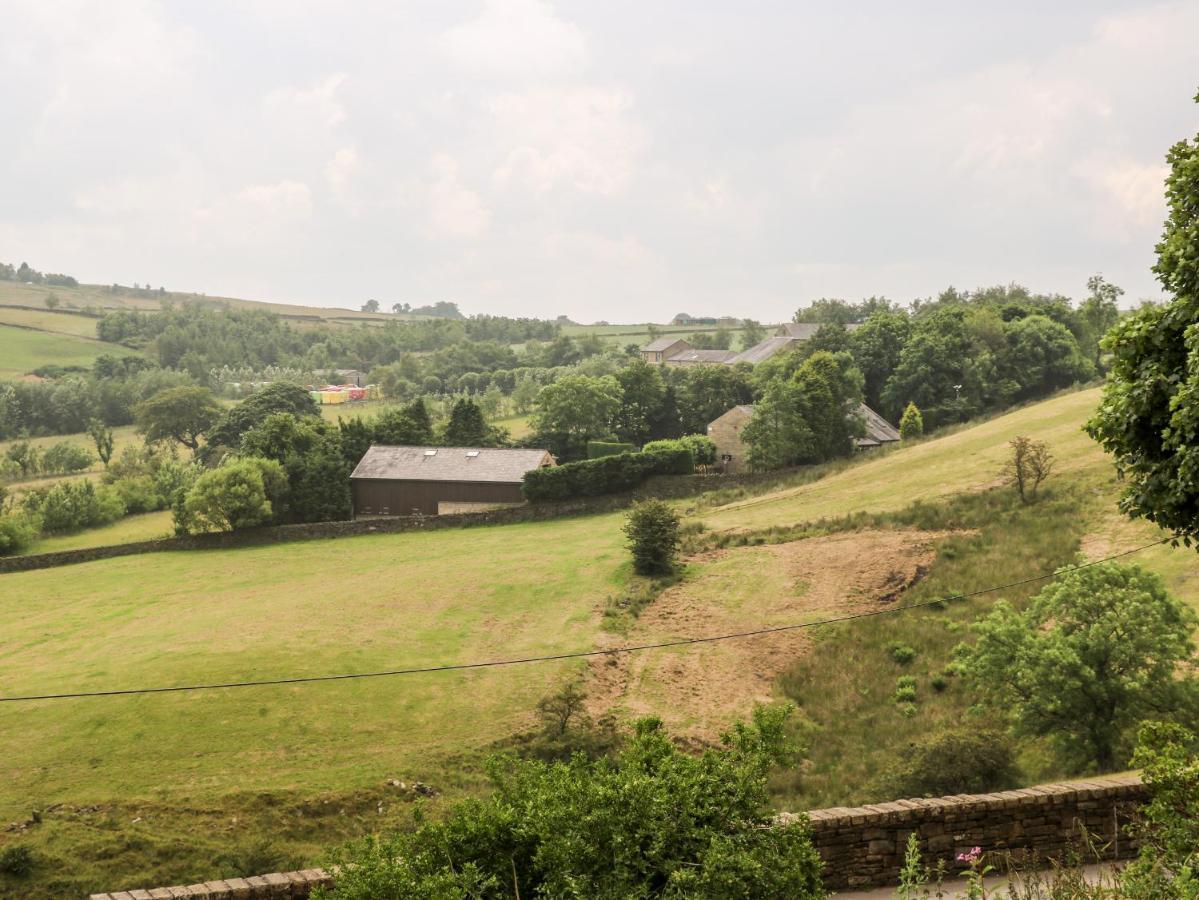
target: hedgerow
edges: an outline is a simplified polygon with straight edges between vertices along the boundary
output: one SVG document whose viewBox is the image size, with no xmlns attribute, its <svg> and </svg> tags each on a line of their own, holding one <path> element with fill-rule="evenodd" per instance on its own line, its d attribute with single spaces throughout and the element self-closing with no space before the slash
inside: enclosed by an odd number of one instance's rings
<svg viewBox="0 0 1199 900">
<path fill-rule="evenodd" d="M 595 496 L 634 489 L 651 475 L 690 474 L 694 472 L 695 463 L 692 451 L 682 445 L 671 448 L 621 454 L 538 469 L 525 473 L 522 491 L 526 499 L 533 503 L 563 501 L 580 497 Z"/>
</svg>

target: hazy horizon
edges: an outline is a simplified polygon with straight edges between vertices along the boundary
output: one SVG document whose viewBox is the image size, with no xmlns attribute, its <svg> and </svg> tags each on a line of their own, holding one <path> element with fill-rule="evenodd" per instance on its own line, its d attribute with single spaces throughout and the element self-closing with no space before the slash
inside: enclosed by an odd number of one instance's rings
<svg viewBox="0 0 1199 900">
<path fill-rule="evenodd" d="M 219 2 L 195 8 L 140 1 L 105 4 L 8 0 L 0 56 L 0 89 L 10 128 L 0 153 L 7 176 L 0 205 L 0 258 L 98 283 L 147 283 L 173 290 L 324 306 L 456 301 L 464 311 L 621 322 L 665 321 L 678 312 L 782 320 L 817 297 L 911 299 L 1012 281 L 1078 298 L 1096 271 L 1125 289 L 1128 304 L 1160 293 L 1149 271 L 1164 212 L 1165 153 L 1172 143 L 1197 131 L 1193 38 L 1199 31 L 1199 3 L 1066 2 L 1051 9 L 1026 1 L 984 11 L 946 3 L 864 4 L 841 10 L 766 2 L 732 8 L 717 4 L 547 3 L 539 0 L 382 4 Z"/>
</svg>

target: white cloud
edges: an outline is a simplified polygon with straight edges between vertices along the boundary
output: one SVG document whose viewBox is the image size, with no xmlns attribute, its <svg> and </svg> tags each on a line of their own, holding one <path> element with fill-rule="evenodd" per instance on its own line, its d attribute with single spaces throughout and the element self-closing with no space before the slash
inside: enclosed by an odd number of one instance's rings
<svg viewBox="0 0 1199 900">
<path fill-rule="evenodd" d="M 491 214 L 479 195 L 462 184 L 458 177 L 458 163 L 447 154 L 438 154 L 432 161 L 434 177 L 428 191 L 430 223 L 435 234 L 456 239 L 471 239 L 480 237 L 487 231 L 491 220 Z"/>
<path fill-rule="evenodd" d="M 337 96 L 338 91 L 347 78 L 346 73 L 333 73 L 311 88 L 288 87 L 272 90 L 264 97 L 264 106 L 267 114 L 294 122 L 301 127 L 314 127 L 324 130 L 331 129 L 345 121 L 346 113 Z"/>
<path fill-rule="evenodd" d="M 499 185 L 514 183 L 537 192 L 545 192 L 564 184 L 586 193 L 611 194 L 625 187 L 634 169 L 634 158 L 642 142 L 639 130 L 626 114 L 632 105 L 632 97 L 624 91 L 593 88 L 562 88 L 503 94 L 489 104 L 500 145 L 507 149 L 492 176 Z"/>
<path fill-rule="evenodd" d="M 586 63 L 586 44 L 583 33 L 576 25 L 558 18 L 550 4 L 541 0 L 485 0 L 484 8 L 476 18 L 451 28 L 441 35 L 438 45 L 449 59 L 460 68 L 485 74 L 546 75 L 579 74 Z"/>
<path fill-rule="evenodd" d="M 336 193 L 342 192 L 358 169 L 360 160 L 356 149 L 352 147 L 342 147 L 337 149 L 325 168 L 326 179 L 332 190 Z"/>
<path fill-rule="evenodd" d="M 219 198 L 215 203 L 196 210 L 192 216 L 195 238 L 211 244 L 231 246 L 274 244 L 294 240 L 294 231 L 312 221 L 313 207 L 311 190 L 306 183 L 286 180 L 274 183 L 252 184 Z"/>
<path fill-rule="evenodd" d="M 1149 163 L 1126 159 L 1108 160 L 1089 158 L 1079 163 L 1071 170 L 1098 191 L 1106 213 L 1103 224 L 1109 232 L 1126 233 L 1130 230 L 1137 231 L 1144 227 L 1158 225 L 1163 221 L 1166 213 L 1163 185 L 1169 169 L 1166 165 L 1155 162 Z"/>
</svg>

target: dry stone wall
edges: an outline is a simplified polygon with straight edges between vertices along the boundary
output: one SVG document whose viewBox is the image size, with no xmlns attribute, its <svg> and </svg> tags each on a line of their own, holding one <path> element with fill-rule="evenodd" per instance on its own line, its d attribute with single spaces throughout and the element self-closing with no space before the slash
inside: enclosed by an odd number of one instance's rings
<svg viewBox="0 0 1199 900">
<path fill-rule="evenodd" d="M 1133 856 L 1137 847 L 1123 831 L 1138 807 L 1148 800 L 1148 791 L 1137 774 L 1094 781 L 1077 781 L 988 794 L 905 800 L 856 808 L 832 808 L 809 812 L 813 843 L 825 862 L 825 886 L 831 890 L 897 883 L 909 835 L 916 833 L 925 863 L 947 862 L 949 873 L 961 868 L 955 857 L 978 846 L 998 864 L 1005 854 L 1030 854 L 1041 861 L 1066 857 L 1086 835 L 1094 848 L 1112 859 Z M 245 900 L 261 898 L 307 898 L 315 885 L 330 885 L 333 879 L 322 869 L 312 869 L 184 886 L 91 895 L 90 900 L 157 900 L 161 898 L 186 898 L 190 900 Z M 788 822 L 796 816 L 782 813 L 777 821 Z"/>
<path fill-rule="evenodd" d="M 599 513 L 622 508 L 642 497 L 680 498 L 735 485 L 777 481 L 786 471 L 759 474 L 660 476 L 650 479 L 638 490 L 628 493 L 550 504 L 537 504 L 434 516 L 377 517 L 354 520 L 253 528 L 230 532 L 181 536 L 114 545 L 0 558 L 0 574 L 54 567 L 102 559 L 156 552 L 230 548 L 378 533 L 387 533 L 519 523 Z"/>
<path fill-rule="evenodd" d="M 832 889 L 897 883 L 909 835 L 916 833 L 925 863 L 947 862 L 949 873 L 964 867 L 956 861 L 957 855 L 978 847 L 998 864 L 1006 854 L 1031 855 L 1040 860 L 1068 857 L 1088 835 L 1095 849 L 1109 858 L 1125 858 L 1135 853 L 1136 847 L 1123 830 L 1139 806 L 1147 800 L 1147 790 L 1138 775 L 1092 781 L 1078 781 L 989 794 L 903 800 L 857 808 L 834 808 L 810 812 L 813 842 L 825 861 L 825 884 Z"/>
</svg>

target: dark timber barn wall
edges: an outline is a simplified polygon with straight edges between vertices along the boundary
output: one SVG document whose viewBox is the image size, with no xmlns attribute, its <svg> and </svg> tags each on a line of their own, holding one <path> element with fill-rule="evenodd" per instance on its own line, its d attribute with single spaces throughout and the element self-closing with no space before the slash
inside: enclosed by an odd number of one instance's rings
<svg viewBox="0 0 1199 900">
<path fill-rule="evenodd" d="M 424 515 L 438 515 L 440 502 L 484 503 L 507 504 L 524 502 L 520 483 L 443 481 L 408 481 L 389 479 L 372 480 L 359 478 L 351 481 L 354 515 L 359 516 L 382 515 L 398 516 L 411 515 L 415 509 Z"/>
</svg>

